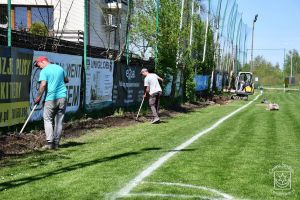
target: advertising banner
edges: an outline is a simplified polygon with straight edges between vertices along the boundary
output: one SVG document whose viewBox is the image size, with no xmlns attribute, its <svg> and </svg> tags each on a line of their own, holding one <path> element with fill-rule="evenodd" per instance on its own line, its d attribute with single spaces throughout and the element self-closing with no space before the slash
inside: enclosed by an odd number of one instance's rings
<svg viewBox="0 0 300 200">
<path fill-rule="evenodd" d="M 104 107 L 110 106 L 112 103 L 113 78 L 114 64 L 115 63 L 111 60 L 107 59 L 91 58 L 87 58 L 86 85 L 86 106 L 87 110 L 100 109 Z"/>
<path fill-rule="evenodd" d="M 164 83 L 165 81 L 167 82 L 162 89 L 163 89 L 163 96 L 169 96 L 171 95 L 172 87 L 173 76 L 168 74 L 166 76 L 165 74 Z"/>
<path fill-rule="evenodd" d="M 200 92 L 208 89 L 209 76 L 207 75 L 196 75 L 195 78 L 196 85 L 195 90 L 198 92 Z"/>
<path fill-rule="evenodd" d="M 29 108 L 29 98 L 30 78 L 32 65 L 32 61 L 33 51 L 29 49 L 0 47 L 0 127 L 9 126 L 25 122 L 27 115 L 27 111 Z"/>
<path fill-rule="evenodd" d="M 66 112 L 75 112 L 79 109 L 80 103 L 80 96 L 81 78 L 82 58 L 81 56 L 62 54 L 49 52 L 39 51 L 34 51 L 33 57 L 33 61 L 40 56 L 46 56 L 51 63 L 57 64 L 64 68 L 65 71 L 70 82 L 66 84 L 67 90 L 67 107 Z M 30 104 L 32 108 L 34 105 L 34 100 L 37 95 L 39 86 L 39 75 L 41 70 L 33 66 L 32 69 L 31 79 L 30 98 Z M 33 115 L 31 119 L 33 121 L 42 119 L 42 111 L 43 105 L 41 102 L 37 108 Z M 44 100 L 44 96 L 42 100 Z"/>
<path fill-rule="evenodd" d="M 128 66 L 124 64 L 118 64 L 116 67 L 114 77 L 114 88 L 113 92 L 114 96 L 113 101 L 114 99 L 114 104 L 118 106 L 130 106 L 139 104 L 142 101 L 144 92 L 144 80 L 140 74 L 142 67 L 138 66 Z"/>
<path fill-rule="evenodd" d="M 223 79 L 223 76 L 219 73 L 217 73 L 216 76 L 216 87 L 218 91 L 221 91 L 223 86 L 222 85 L 223 81 L 222 83 Z"/>
<path fill-rule="evenodd" d="M 166 84 L 162 87 L 163 92 L 163 96 L 170 96 L 172 91 L 172 86 L 173 76 L 169 74 L 166 74 L 164 78 L 164 80 L 167 80 Z M 176 86 L 175 97 L 178 97 L 183 95 L 183 90 L 181 80 L 183 78 L 182 76 L 182 72 L 180 71 L 178 71 L 176 78 Z"/>
</svg>

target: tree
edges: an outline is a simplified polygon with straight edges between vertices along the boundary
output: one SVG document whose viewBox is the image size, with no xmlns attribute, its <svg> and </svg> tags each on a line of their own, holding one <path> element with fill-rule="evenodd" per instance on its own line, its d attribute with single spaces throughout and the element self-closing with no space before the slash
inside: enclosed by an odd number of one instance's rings
<svg viewBox="0 0 300 200">
<path fill-rule="evenodd" d="M 129 33 L 130 34 L 130 38 L 131 50 L 135 52 L 139 52 L 142 59 L 143 59 L 147 58 L 146 53 L 148 53 L 153 57 L 154 57 L 154 53 L 153 51 L 155 48 L 157 44 L 156 35 L 155 18 L 157 10 L 156 9 L 155 1 L 151 1 L 137 1 L 137 2 L 135 6 L 135 10 L 133 15 L 131 18 L 131 29 Z"/>
<path fill-rule="evenodd" d="M 300 58 L 299 54 L 297 50 L 294 49 L 289 51 L 285 58 L 284 67 L 284 71 L 287 76 L 289 76 L 291 71 L 291 65 L 292 63 L 293 71 L 293 75 L 299 74 L 300 72 Z"/>
<path fill-rule="evenodd" d="M 157 47 L 158 51 L 157 68 L 155 69 L 157 73 L 166 76 L 167 74 L 173 76 L 172 87 L 172 96 L 175 96 L 176 80 L 178 70 L 176 66 L 176 59 L 178 47 L 179 31 L 180 9 L 180 5 L 178 0 L 178 3 L 174 3 L 174 1 L 168 0 L 160 0 L 159 13 L 159 35 L 156 34 L 156 12 L 158 12 L 157 7 L 156 0 L 150 1 L 139 1 L 136 7 L 136 10 L 132 19 L 132 24 L 131 35 L 130 39 L 132 44 L 135 49 L 140 49 L 141 57 L 144 58 L 147 51 L 150 52 L 151 56 L 154 57 L 154 51 Z"/>
<path fill-rule="evenodd" d="M 43 36 L 48 36 L 48 31 L 47 27 L 42 23 L 40 22 L 36 22 L 32 24 L 30 28 L 30 31 L 28 31 L 32 34 Z"/>
<path fill-rule="evenodd" d="M 279 67 L 278 65 L 273 66 L 272 63 L 269 62 L 265 60 L 265 58 L 261 56 L 256 56 L 253 62 L 253 66 L 254 68 L 253 73 L 254 77 L 258 77 L 259 79 L 259 84 L 262 85 L 282 85 L 284 80 L 283 72 Z M 241 71 L 249 71 L 250 69 L 250 64 L 245 64 Z"/>
<path fill-rule="evenodd" d="M 151 1 L 138 1 L 137 7 L 133 17 L 132 18 L 131 41 L 134 47 L 141 50 L 140 56 L 144 58 L 147 51 L 154 57 L 154 51 L 157 47 L 158 53 L 157 65 L 155 71 L 159 74 L 170 79 L 172 85 L 171 88 L 171 97 L 175 98 L 178 94 L 177 76 L 180 75 L 180 80 L 183 96 L 188 98 L 185 100 L 193 100 L 195 96 L 194 88 L 195 89 L 194 79 L 195 73 L 206 74 L 210 74 L 215 67 L 214 58 L 214 34 L 211 27 L 209 25 L 206 59 L 202 64 L 205 29 L 204 24 L 197 15 L 191 16 L 191 1 L 185 1 L 183 17 L 183 25 L 181 31 L 179 26 L 181 17 L 181 0 L 160 0 L 159 13 L 159 35 L 156 34 L 156 25 L 157 1 L 153 0 Z M 189 45 L 189 41 L 191 21 L 193 17 L 193 42 L 191 46 Z"/>
</svg>

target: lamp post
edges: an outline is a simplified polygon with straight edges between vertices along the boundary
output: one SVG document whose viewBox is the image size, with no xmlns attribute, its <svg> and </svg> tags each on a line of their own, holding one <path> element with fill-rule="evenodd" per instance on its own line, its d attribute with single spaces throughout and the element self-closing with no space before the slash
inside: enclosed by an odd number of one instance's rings
<svg viewBox="0 0 300 200">
<path fill-rule="evenodd" d="M 258 15 L 259 14 L 256 14 L 254 20 L 253 21 L 252 36 L 252 40 L 251 55 L 251 70 L 249 71 L 253 72 L 253 51 L 254 37 L 254 32 L 255 22 L 257 21 Z"/>
<path fill-rule="evenodd" d="M 292 76 L 293 76 L 293 52 L 291 52 L 290 80 L 292 80 Z M 290 82 L 291 82 L 291 81 Z"/>
</svg>

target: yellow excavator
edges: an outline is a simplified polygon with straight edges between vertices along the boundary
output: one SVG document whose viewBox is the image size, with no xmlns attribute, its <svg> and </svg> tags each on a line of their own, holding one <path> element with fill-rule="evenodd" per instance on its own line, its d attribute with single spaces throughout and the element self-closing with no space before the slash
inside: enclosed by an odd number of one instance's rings
<svg viewBox="0 0 300 200">
<path fill-rule="evenodd" d="M 234 99 L 243 99 L 248 100 L 248 96 L 254 94 L 254 85 L 253 76 L 252 72 L 239 72 L 237 78 L 236 76 L 235 85 L 235 91 L 231 98 Z"/>
</svg>

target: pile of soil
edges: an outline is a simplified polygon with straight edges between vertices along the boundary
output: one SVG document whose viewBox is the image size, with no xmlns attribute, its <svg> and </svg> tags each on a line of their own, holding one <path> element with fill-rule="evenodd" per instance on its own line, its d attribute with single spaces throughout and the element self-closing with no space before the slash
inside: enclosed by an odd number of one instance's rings
<svg viewBox="0 0 300 200">
<path fill-rule="evenodd" d="M 211 101 L 215 102 L 217 104 L 223 105 L 228 103 L 228 102 L 230 98 L 227 96 L 213 96 L 211 99 Z"/>
<path fill-rule="evenodd" d="M 95 119 L 91 118 L 82 119 L 68 122 L 64 124 L 64 128 L 63 137 L 68 138 L 80 137 L 81 135 L 86 134 L 87 130 L 94 129 L 101 129 L 111 127 L 124 127 L 143 122 L 150 122 L 152 119 L 151 113 L 147 113 L 147 114 L 139 117 L 137 121 L 136 119 L 135 121 L 136 113 L 128 113 L 123 114 L 122 116 L 107 116 L 109 117 Z M 40 149 L 44 145 L 46 144 L 44 130 L 33 130 L 29 133 L 25 133 L 19 134 L 15 132 L 10 132 L 5 135 L 0 136 L 0 159 L 4 157 L 16 156 L 24 154 L 31 151 Z M 187 103 L 181 105 L 168 108 L 160 111 L 161 119 L 166 119 L 173 116 L 177 115 L 181 113 L 185 113 L 214 104 L 219 104 L 221 105 L 229 103 L 229 98 L 225 96 L 215 96 L 203 102 Z"/>
</svg>

